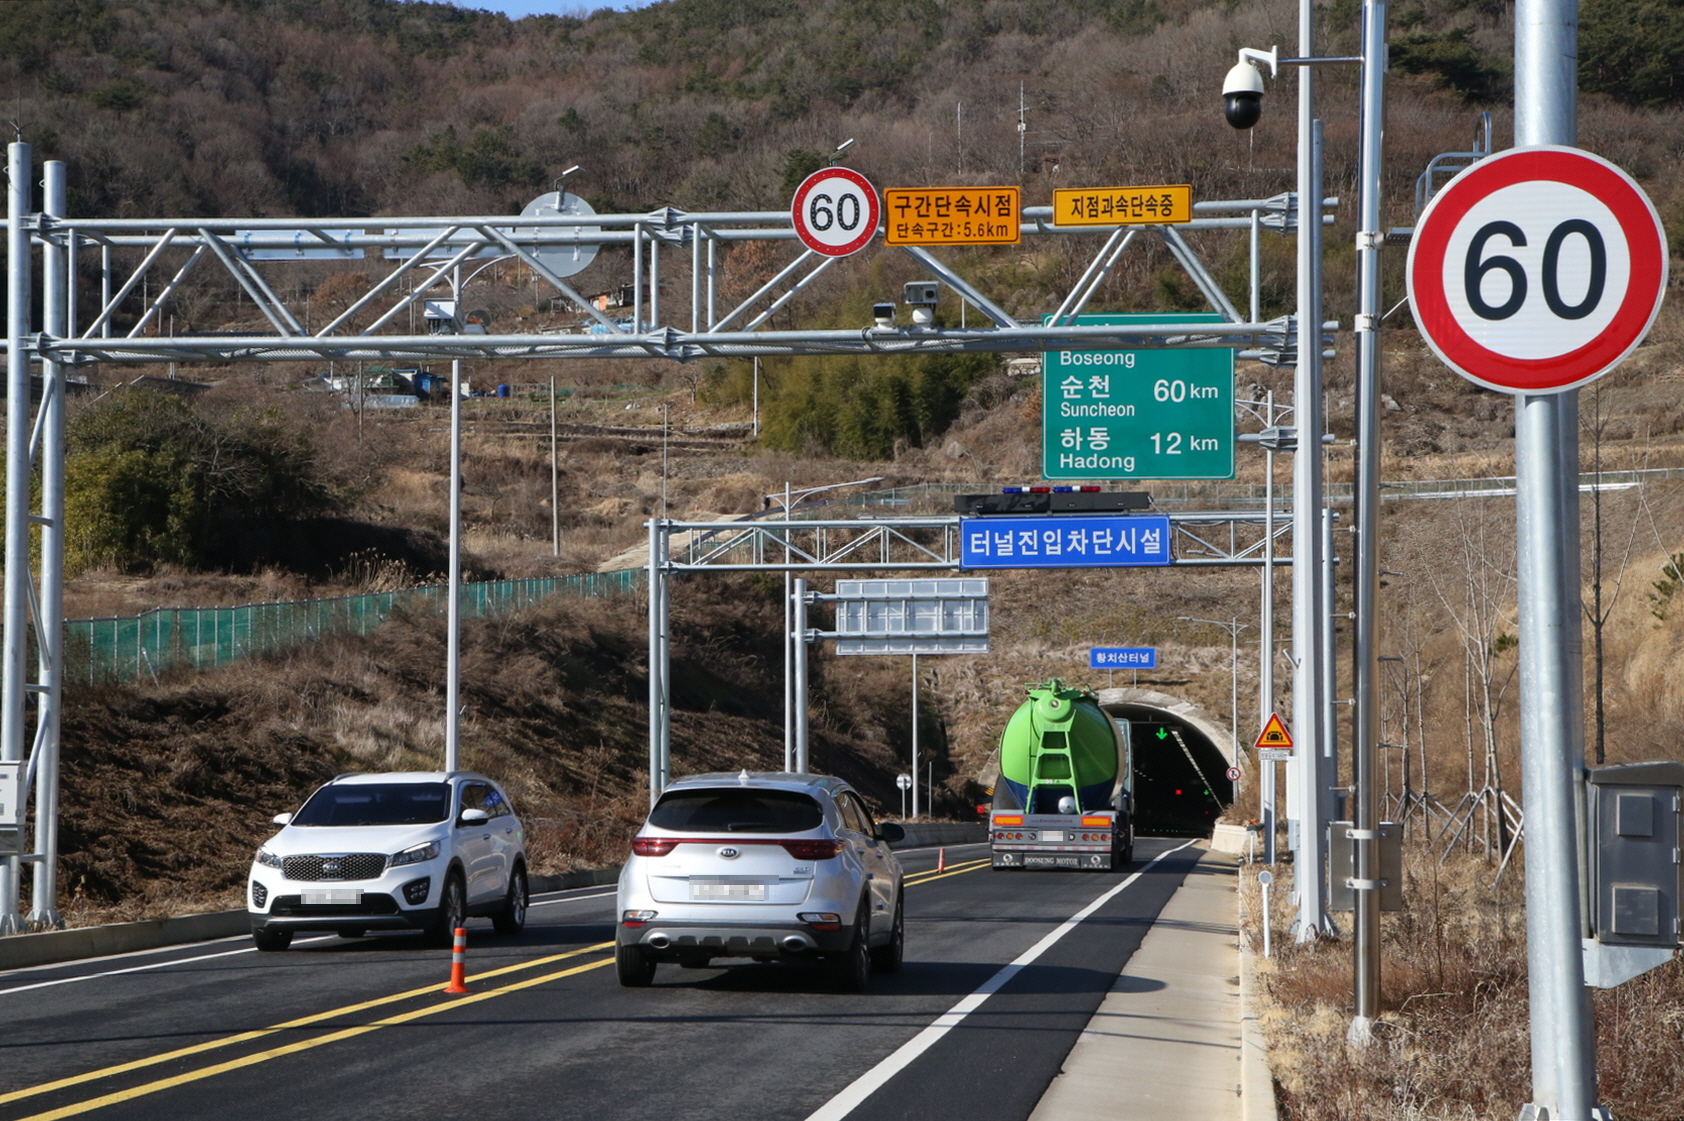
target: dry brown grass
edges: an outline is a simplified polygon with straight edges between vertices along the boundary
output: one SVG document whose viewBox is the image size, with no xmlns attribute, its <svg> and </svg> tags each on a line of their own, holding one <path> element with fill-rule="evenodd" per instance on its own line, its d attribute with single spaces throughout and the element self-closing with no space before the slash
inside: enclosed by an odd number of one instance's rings
<svg viewBox="0 0 1684 1121">
<path fill-rule="evenodd" d="M 1492 864 L 1456 851 L 1439 866 L 1436 853 L 1419 844 L 1406 850 L 1406 911 L 1382 916 L 1382 1009 L 1370 1046 L 1356 1049 L 1345 1042 L 1351 1014 L 1352 964 L 1348 938 L 1295 944 L 1290 932 L 1291 867 L 1283 866 L 1273 888 L 1273 960 L 1259 960 L 1263 1024 L 1283 1117 L 1290 1121 L 1469 1119 L 1510 1121 L 1531 1097 L 1522 869 L 1512 866 L 1497 883 Z M 1684 962 L 1676 961 L 1615 989 L 1595 993 L 1601 1099 L 1620 1120 L 1672 1118 L 1684 1114 Z M 1246 935 L 1254 952 L 1261 951 L 1260 896 L 1253 873 L 1244 877 Z"/>
</svg>

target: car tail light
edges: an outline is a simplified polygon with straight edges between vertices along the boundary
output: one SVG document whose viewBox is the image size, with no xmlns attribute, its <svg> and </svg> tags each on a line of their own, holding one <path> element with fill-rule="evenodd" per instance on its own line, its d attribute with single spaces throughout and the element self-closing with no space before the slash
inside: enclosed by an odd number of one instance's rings
<svg viewBox="0 0 1684 1121">
<path fill-rule="evenodd" d="M 626 910 L 622 916 L 622 925 L 631 928 L 638 928 L 653 920 L 658 913 L 653 910 Z"/>
<path fill-rule="evenodd" d="M 647 857 L 660 857 L 669 854 L 680 843 L 679 839 L 647 837 L 636 837 L 632 843 L 632 849 L 635 855 Z"/>
<path fill-rule="evenodd" d="M 805 839 L 803 840 L 786 840 L 779 842 L 791 856 L 801 860 L 821 860 L 836 857 L 842 852 L 844 845 L 843 841 L 832 839 Z"/>
<path fill-rule="evenodd" d="M 823 912 L 798 913 L 798 919 L 806 923 L 815 930 L 826 931 L 838 930 L 841 926 L 841 917 L 839 913 Z"/>
</svg>

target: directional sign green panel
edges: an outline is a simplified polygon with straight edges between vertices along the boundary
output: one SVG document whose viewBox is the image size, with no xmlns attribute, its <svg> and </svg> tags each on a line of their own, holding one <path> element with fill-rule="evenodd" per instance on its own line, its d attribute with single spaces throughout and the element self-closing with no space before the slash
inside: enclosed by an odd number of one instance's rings
<svg viewBox="0 0 1684 1121">
<path fill-rule="evenodd" d="M 1049 480 L 1232 478 L 1234 473 L 1233 350 L 1190 348 L 1048 352 L 1043 355 L 1043 477 Z M 1078 316 L 1077 325 L 1222 322 L 1219 315 L 1154 313 Z"/>
</svg>

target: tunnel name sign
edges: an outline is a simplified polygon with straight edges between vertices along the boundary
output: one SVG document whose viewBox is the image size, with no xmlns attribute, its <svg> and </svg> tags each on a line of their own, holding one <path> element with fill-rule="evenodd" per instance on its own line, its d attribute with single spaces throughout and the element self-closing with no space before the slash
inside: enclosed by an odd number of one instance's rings
<svg viewBox="0 0 1684 1121">
<path fill-rule="evenodd" d="M 1628 174 L 1603 158 L 1571 147 L 1542 146 L 1512 149 L 1480 160 L 1457 175 L 1434 197 L 1417 224 L 1408 259 L 1408 289 L 1416 322 L 1439 359 L 1470 381 L 1499 391 L 1530 394 L 1564 391 L 1590 382 L 1619 364 L 1641 342 L 1659 312 L 1669 268 L 1666 236 L 1652 202 Z"/>
<path fill-rule="evenodd" d="M 968 518 L 960 521 L 961 567 L 965 569 L 998 568 L 1048 568 L 1160 566 L 1172 564 L 1170 518 L 1162 516 L 1127 515 L 1123 516 L 1021 517 Z"/>
</svg>

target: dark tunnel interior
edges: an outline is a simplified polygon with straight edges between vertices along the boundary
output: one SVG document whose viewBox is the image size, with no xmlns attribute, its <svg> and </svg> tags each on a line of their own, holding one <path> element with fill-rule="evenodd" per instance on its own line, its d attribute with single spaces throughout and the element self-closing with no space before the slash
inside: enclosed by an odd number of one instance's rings
<svg viewBox="0 0 1684 1121">
<path fill-rule="evenodd" d="M 1136 833 L 1143 835 L 1178 836 L 1209 836 L 1222 809 L 1233 799 L 1233 783 L 1225 777 L 1229 763 L 1213 742 L 1197 728 L 1166 711 L 1142 705 L 1106 706 L 1113 717 L 1130 725 L 1133 750 Z"/>
</svg>

